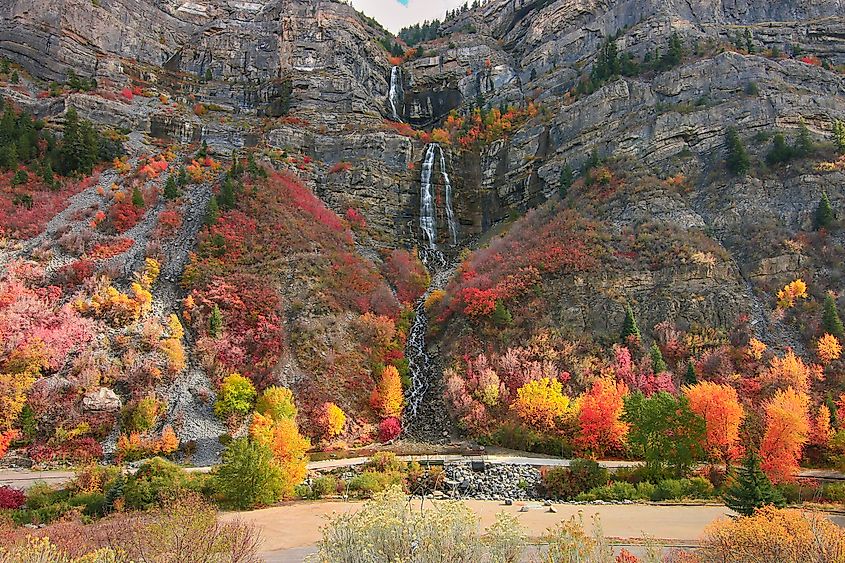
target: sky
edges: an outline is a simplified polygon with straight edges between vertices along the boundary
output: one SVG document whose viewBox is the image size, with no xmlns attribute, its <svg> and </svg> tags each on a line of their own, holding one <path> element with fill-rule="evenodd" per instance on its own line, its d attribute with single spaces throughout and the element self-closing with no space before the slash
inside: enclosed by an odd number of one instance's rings
<svg viewBox="0 0 845 563">
<path fill-rule="evenodd" d="M 467 0 L 350 0 L 353 6 L 367 15 L 375 19 L 391 32 L 396 33 L 403 27 L 423 22 L 424 20 L 443 19 L 446 11 L 464 4 Z"/>
</svg>

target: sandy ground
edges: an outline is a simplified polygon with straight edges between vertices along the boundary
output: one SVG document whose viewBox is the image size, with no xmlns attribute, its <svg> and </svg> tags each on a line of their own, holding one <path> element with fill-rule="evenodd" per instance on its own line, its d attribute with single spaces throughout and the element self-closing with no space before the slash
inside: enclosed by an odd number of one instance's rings
<svg viewBox="0 0 845 563">
<path fill-rule="evenodd" d="M 598 517 L 605 535 L 619 539 L 650 537 L 672 545 L 692 545 L 708 524 L 717 519 L 732 514 L 725 506 L 593 505 L 555 505 L 556 513 L 550 513 L 547 508 L 536 502 L 518 502 L 506 507 L 501 502 L 468 500 L 467 504 L 479 515 L 483 527 L 490 525 L 499 511 L 513 513 L 528 530 L 531 537 L 539 537 L 549 528 L 580 513 L 588 526 L 593 515 Z M 228 520 L 237 518 L 254 524 L 261 530 L 263 542 L 261 549 L 268 561 L 301 561 L 305 554 L 313 552 L 313 546 L 320 538 L 320 527 L 326 523 L 326 515 L 356 510 L 362 504 L 358 502 L 321 501 L 317 502 L 295 502 L 272 508 L 241 513 L 227 513 L 222 517 Z M 530 509 L 526 512 L 518 512 L 523 505 Z"/>
</svg>

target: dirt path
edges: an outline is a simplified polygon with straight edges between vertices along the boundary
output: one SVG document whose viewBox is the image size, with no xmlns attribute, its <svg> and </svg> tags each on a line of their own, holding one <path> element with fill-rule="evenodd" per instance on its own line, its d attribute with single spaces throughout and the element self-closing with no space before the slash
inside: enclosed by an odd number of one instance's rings
<svg viewBox="0 0 845 563">
<path fill-rule="evenodd" d="M 547 508 L 536 502 L 517 502 L 512 506 L 505 506 L 498 501 L 464 501 L 479 515 L 482 527 L 487 527 L 493 522 L 498 512 L 514 513 L 532 538 L 540 537 L 549 528 L 578 514 L 582 514 L 586 526 L 590 526 L 593 515 L 599 518 L 604 535 L 614 538 L 626 539 L 647 536 L 673 544 L 694 544 L 708 524 L 732 513 L 727 507 L 710 505 L 684 506 L 633 505 L 555 505 L 556 513 L 550 513 Z M 255 525 L 261 530 L 263 541 L 261 548 L 268 561 L 296 561 L 303 554 L 313 552 L 313 547 L 320 538 L 320 527 L 325 524 L 327 515 L 357 510 L 361 506 L 360 502 L 325 501 L 321 502 L 295 502 L 273 508 L 241 513 L 227 513 L 222 516 L 224 520 L 240 519 Z M 528 506 L 527 512 L 519 512 L 523 506 Z"/>
</svg>

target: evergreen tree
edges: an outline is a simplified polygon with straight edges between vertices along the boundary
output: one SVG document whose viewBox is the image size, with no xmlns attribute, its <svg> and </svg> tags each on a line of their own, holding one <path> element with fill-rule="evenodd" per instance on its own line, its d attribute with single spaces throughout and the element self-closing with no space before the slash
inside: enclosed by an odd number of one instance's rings
<svg viewBox="0 0 845 563">
<path fill-rule="evenodd" d="M 209 201 L 205 223 L 208 226 L 215 224 L 219 217 L 220 213 L 219 209 L 219 205 L 216 197 L 212 195 Z"/>
<path fill-rule="evenodd" d="M 752 34 L 750 29 L 746 27 L 744 37 L 745 47 L 746 51 L 750 54 L 755 54 L 755 50 L 752 39 Z"/>
<path fill-rule="evenodd" d="M 697 381 L 697 376 L 693 359 L 691 357 L 687 363 L 687 367 L 685 375 L 685 383 L 688 385 L 694 385 Z"/>
<path fill-rule="evenodd" d="M 16 69 L 15 71 L 13 71 L 10 78 L 10 82 L 13 84 L 18 84 L 20 81 L 19 75 Z"/>
<path fill-rule="evenodd" d="M 838 408 L 836 403 L 834 400 L 830 391 L 829 390 L 826 394 L 824 402 L 828 409 L 830 413 L 830 422 L 831 428 L 835 429 L 839 429 L 838 412 Z"/>
<path fill-rule="evenodd" d="M 584 166 L 584 175 L 590 170 L 597 167 L 601 164 L 601 159 L 598 152 L 598 148 L 594 147 L 591 152 L 587 161 Z"/>
<path fill-rule="evenodd" d="M 778 133 L 773 136 L 772 147 L 766 157 L 766 162 L 771 165 L 775 165 L 788 162 L 794 155 L 793 149 L 787 144 L 783 133 Z"/>
<path fill-rule="evenodd" d="M 231 178 L 227 175 L 223 182 L 218 200 L 221 209 L 226 210 L 232 210 L 235 206 L 235 196 L 233 183 Z"/>
<path fill-rule="evenodd" d="M 823 192 L 822 196 L 818 204 L 815 214 L 815 226 L 817 230 L 821 228 L 829 229 L 833 225 L 835 218 L 834 212 L 829 199 L 827 193 Z"/>
<path fill-rule="evenodd" d="M 744 516 L 751 516 L 759 508 L 769 505 L 781 508 L 786 505 L 785 499 L 774 487 L 769 479 L 760 467 L 760 460 L 755 451 L 749 450 L 743 461 L 742 467 L 738 468 L 732 483 L 728 486 L 723 496 L 726 506 Z"/>
<path fill-rule="evenodd" d="M 178 191 L 177 184 L 175 176 L 171 173 L 168 177 L 166 181 L 163 193 L 164 197 L 169 200 L 175 199 L 178 195 Z"/>
<path fill-rule="evenodd" d="M 512 322 L 512 316 L 511 314 L 501 300 L 497 300 L 495 308 L 491 316 L 492 322 L 499 328 L 509 326 Z"/>
<path fill-rule="evenodd" d="M 793 151 L 795 155 L 804 157 L 813 153 L 815 149 L 815 145 L 813 141 L 808 128 L 804 122 L 802 121 Z"/>
<path fill-rule="evenodd" d="M 572 185 L 574 178 L 574 173 L 569 163 L 565 164 L 560 173 L 560 184 L 559 191 L 561 200 L 565 200 L 568 190 Z"/>
<path fill-rule="evenodd" d="M 121 471 L 106 492 L 105 497 L 105 508 L 108 513 L 115 510 L 115 505 L 117 501 L 124 498 L 124 493 L 127 481 L 125 476 Z"/>
<path fill-rule="evenodd" d="M 824 300 L 822 323 L 824 331 L 836 337 L 842 342 L 845 337 L 845 330 L 837 309 L 836 301 L 831 293 L 827 293 Z"/>
<path fill-rule="evenodd" d="M 835 120 L 833 126 L 833 133 L 834 141 L 840 153 L 845 153 L 845 122 L 839 120 Z"/>
<path fill-rule="evenodd" d="M 660 58 L 660 64 L 665 69 L 672 68 L 681 63 L 683 56 L 683 44 L 678 33 L 674 32 L 670 39 L 668 48 L 666 54 Z"/>
<path fill-rule="evenodd" d="M 631 307 L 630 303 L 627 303 L 625 311 L 625 317 L 621 334 L 621 341 L 625 342 L 632 336 L 639 340 L 641 339 L 641 336 L 634 313 Z"/>
<path fill-rule="evenodd" d="M 135 207 L 144 208 L 144 200 L 143 195 L 141 191 L 138 186 L 134 186 L 132 192 L 132 203 Z"/>
<path fill-rule="evenodd" d="M 52 189 L 56 186 L 56 182 L 54 173 L 51 165 L 49 161 L 43 163 L 40 171 L 40 175 L 44 184 Z"/>
<path fill-rule="evenodd" d="M 667 371 L 668 367 L 663 357 L 660 348 L 655 341 L 650 348 L 650 356 L 652 364 L 652 369 L 655 374 Z"/>
<path fill-rule="evenodd" d="M 188 177 L 185 167 L 180 167 L 177 178 L 177 183 L 179 187 L 185 187 L 188 183 Z"/>
<path fill-rule="evenodd" d="M 744 176 L 748 171 L 750 167 L 750 160 L 746 150 L 735 128 L 731 126 L 727 131 L 727 148 L 726 163 L 729 170 L 734 174 L 738 176 Z"/>
<path fill-rule="evenodd" d="M 213 76 L 212 77 L 212 72 L 210 68 L 206 68 L 205 72 L 204 77 L 205 82 L 208 82 L 212 80 Z"/>
<path fill-rule="evenodd" d="M 222 334 L 223 324 L 223 315 L 217 304 L 215 304 L 209 317 L 209 335 L 213 338 L 218 338 Z"/>
</svg>

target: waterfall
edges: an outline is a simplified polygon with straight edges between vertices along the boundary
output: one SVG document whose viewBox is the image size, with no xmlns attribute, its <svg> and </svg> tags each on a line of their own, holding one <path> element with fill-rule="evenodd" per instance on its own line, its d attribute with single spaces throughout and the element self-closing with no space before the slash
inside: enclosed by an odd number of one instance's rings
<svg viewBox="0 0 845 563">
<path fill-rule="evenodd" d="M 436 235 L 436 223 L 435 208 L 431 180 L 435 159 L 436 149 L 440 148 L 436 143 L 432 143 L 427 146 L 422 165 L 421 176 L 420 201 L 420 227 L 425 237 L 428 250 L 437 250 Z"/>
<path fill-rule="evenodd" d="M 445 197 L 445 205 L 448 227 L 452 246 L 457 245 L 457 228 L 452 207 L 452 188 L 450 179 L 448 175 L 445 158 L 445 154 L 442 148 L 438 145 L 440 156 L 441 173 L 443 177 Z"/>
<path fill-rule="evenodd" d="M 429 251 L 437 250 L 436 223 L 436 213 L 432 182 L 432 177 L 435 164 L 435 159 L 439 152 L 439 160 L 440 170 L 444 186 L 444 201 L 446 217 L 450 238 L 450 244 L 453 246 L 457 244 L 457 226 L 452 205 L 452 187 L 446 164 L 445 152 L 438 143 L 430 143 L 426 148 L 422 165 L 420 180 L 421 184 L 420 193 L 420 227 L 426 240 Z"/>
<path fill-rule="evenodd" d="M 388 99 L 394 121 L 402 121 L 402 120 L 398 113 L 397 107 L 401 100 L 402 79 L 401 70 L 398 66 L 393 66 L 391 70 L 390 85 Z"/>
</svg>

